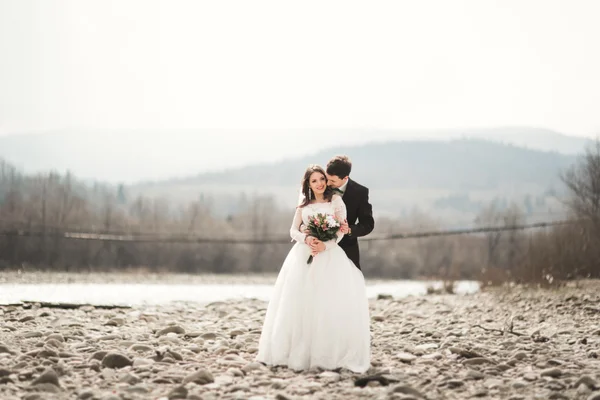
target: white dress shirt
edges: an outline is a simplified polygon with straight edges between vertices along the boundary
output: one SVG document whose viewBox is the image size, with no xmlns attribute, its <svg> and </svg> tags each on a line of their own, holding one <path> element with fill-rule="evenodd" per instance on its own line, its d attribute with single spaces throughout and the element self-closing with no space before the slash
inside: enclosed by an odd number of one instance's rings
<svg viewBox="0 0 600 400">
<path fill-rule="evenodd" d="M 349 180 L 349 179 L 338 189 L 340 190 L 344 193 L 341 194 L 345 193 Z"/>
</svg>

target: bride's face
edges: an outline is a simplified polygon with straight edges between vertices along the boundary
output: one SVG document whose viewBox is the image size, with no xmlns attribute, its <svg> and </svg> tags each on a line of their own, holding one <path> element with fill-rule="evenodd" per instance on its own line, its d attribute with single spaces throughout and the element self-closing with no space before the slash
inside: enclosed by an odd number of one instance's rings
<svg viewBox="0 0 600 400">
<path fill-rule="evenodd" d="M 309 181 L 309 185 L 314 194 L 322 194 L 325 190 L 327 186 L 327 180 L 325 176 L 319 172 L 313 172 L 310 177 Z"/>
</svg>

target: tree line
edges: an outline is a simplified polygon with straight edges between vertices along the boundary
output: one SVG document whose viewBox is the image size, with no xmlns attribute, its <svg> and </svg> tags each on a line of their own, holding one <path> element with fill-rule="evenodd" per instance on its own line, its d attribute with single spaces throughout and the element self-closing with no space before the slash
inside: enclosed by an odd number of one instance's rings
<svg viewBox="0 0 600 400">
<path fill-rule="evenodd" d="M 184 205 L 175 205 L 162 198 L 141 196 L 129 200 L 123 185 L 86 184 L 68 173 L 25 174 L 0 159 L 0 269 L 40 269 L 62 271 L 105 271 L 141 268 L 156 272 L 201 273 L 276 273 L 293 243 L 267 243 L 268 238 L 286 235 L 294 212 L 278 208 L 271 196 L 240 196 L 235 213 L 223 217 L 214 212 L 211 197 L 199 194 L 197 199 Z M 477 279 L 488 285 L 509 281 L 549 284 L 582 277 L 600 277 L 600 225 L 600 142 L 596 142 L 575 163 L 560 175 L 568 194 L 565 203 L 569 211 L 570 224 L 527 231 L 507 231 L 468 235 L 398 240 L 369 241 L 361 243 L 361 259 L 366 277 L 405 279 L 432 278 L 449 280 Z M 203 237 L 233 238 L 249 237 L 266 242 L 257 244 L 152 242 L 148 243 L 68 239 L 59 234 L 67 231 L 130 233 L 154 233 Z M 495 201 L 482 208 L 473 222 L 476 226 L 512 226 L 525 223 L 527 211 L 515 204 L 505 204 Z M 415 212 L 406 216 L 377 218 L 374 234 L 443 229 L 433 216 Z M 35 232 L 30 236 L 22 236 L 18 232 Z"/>
</svg>

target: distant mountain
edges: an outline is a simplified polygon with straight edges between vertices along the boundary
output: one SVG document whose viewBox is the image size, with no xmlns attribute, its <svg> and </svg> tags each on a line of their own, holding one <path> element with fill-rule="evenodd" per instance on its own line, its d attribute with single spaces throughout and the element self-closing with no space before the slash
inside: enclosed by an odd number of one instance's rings
<svg viewBox="0 0 600 400">
<path fill-rule="evenodd" d="M 174 201 L 185 201 L 197 198 L 201 194 L 209 194 L 215 198 L 214 207 L 223 213 L 232 212 L 236 197 L 242 193 L 260 195 L 274 195 L 281 205 L 291 208 L 296 200 L 303 171 L 311 163 L 325 164 L 330 157 L 336 154 L 348 154 L 353 162 L 352 178 L 370 187 L 374 208 L 379 215 L 406 215 L 416 208 L 430 215 L 469 225 L 480 208 L 495 199 L 501 207 L 516 202 L 530 216 L 559 212 L 561 208 L 556 198 L 562 186 L 559 177 L 560 172 L 575 162 L 577 156 L 528 149 L 520 147 L 475 139 L 462 139 L 447 141 L 412 141 L 390 142 L 327 149 L 311 156 L 232 169 L 217 173 L 205 173 L 192 177 L 128 186 L 130 194 L 158 195 L 165 196 Z"/>
<path fill-rule="evenodd" d="M 592 143 L 591 139 L 573 136 L 568 136 L 555 131 L 544 129 L 507 127 L 509 128 L 496 128 L 483 131 L 467 131 L 461 136 L 464 138 L 474 138 L 488 140 L 506 144 L 510 144 L 535 150 L 549 151 L 573 155 L 582 153 L 588 144 Z"/>
<path fill-rule="evenodd" d="M 308 160 L 327 160 L 332 150 L 325 150 L 333 147 L 341 141 L 348 147 L 367 145 L 363 151 L 357 151 L 354 158 L 363 169 L 367 163 L 381 167 L 373 153 L 392 151 L 383 146 L 368 147 L 368 143 L 407 142 L 405 147 L 393 147 L 404 160 L 411 160 L 411 164 L 399 162 L 393 165 L 411 170 L 416 166 L 437 172 L 442 160 L 453 161 L 444 149 L 446 144 L 429 148 L 423 143 L 418 145 L 415 141 L 437 142 L 463 138 L 486 140 L 528 148 L 532 150 L 551 151 L 571 155 L 582 152 L 589 139 L 568 136 L 549 130 L 518 127 L 509 128 L 417 131 L 369 129 L 274 130 L 268 131 L 229 130 L 141 131 L 72 131 L 0 136 L 0 156 L 26 172 L 55 170 L 61 172 L 70 171 L 82 179 L 112 182 L 162 181 L 177 177 L 192 176 L 210 171 L 219 171 L 267 162 L 273 163 L 293 159 L 289 165 L 300 166 Z M 431 155 L 441 160 L 429 168 L 424 161 Z M 415 184 L 413 177 L 404 174 L 399 182 Z M 448 174 L 435 172 L 436 179 L 446 182 Z M 286 174 L 281 173 L 281 181 L 296 169 L 290 167 Z M 388 168 L 389 157 L 383 167 Z M 480 177 L 476 182 L 483 184 Z"/>
<path fill-rule="evenodd" d="M 60 172 L 71 171 L 75 176 L 88 182 L 126 183 L 127 198 L 132 199 L 139 195 L 165 197 L 174 203 L 183 203 L 203 196 L 211 199 L 214 212 L 224 215 L 237 211 L 241 194 L 274 196 L 277 205 L 290 208 L 297 199 L 299 181 L 306 166 L 311 163 L 325 164 L 330 157 L 339 153 L 348 154 L 354 162 L 352 177 L 370 188 L 375 212 L 380 215 L 409 215 L 416 209 L 434 217 L 469 225 L 480 208 L 494 199 L 503 205 L 515 202 L 526 210 L 531 218 L 546 219 L 548 213 L 554 216 L 562 207 L 558 199 L 562 185 L 558 177 L 559 172 L 574 162 L 577 154 L 583 151 L 589 140 L 540 129 L 522 128 L 499 128 L 482 130 L 424 131 L 359 130 L 290 130 L 271 132 L 270 141 L 260 140 L 261 132 L 236 131 L 70 132 L 33 135 L 0 136 L 0 156 L 27 173 L 52 170 Z M 341 138 L 345 139 L 343 146 L 336 145 Z"/>
<path fill-rule="evenodd" d="M 411 141 L 376 143 L 359 146 L 331 148 L 308 157 L 267 164 L 256 165 L 233 169 L 217 173 L 205 173 L 191 178 L 166 181 L 165 185 L 170 183 L 237 185 L 253 184 L 257 187 L 276 186 L 285 186 L 299 182 L 303 171 L 309 163 L 318 163 L 324 166 L 331 156 L 337 154 L 349 154 L 354 166 L 352 177 L 369 184 L 370 187 L 379 189 L 392 188 L 432 188 L 448 190 L 489 190 L 510 185 L 528 185 L 549 186 L 556 183 L 558 174 L 561 170 L 573 163 L 576 157 L 552 152 L 545 152 L 480 140 L 470 139 L 448 141 Z"/>
</svg>

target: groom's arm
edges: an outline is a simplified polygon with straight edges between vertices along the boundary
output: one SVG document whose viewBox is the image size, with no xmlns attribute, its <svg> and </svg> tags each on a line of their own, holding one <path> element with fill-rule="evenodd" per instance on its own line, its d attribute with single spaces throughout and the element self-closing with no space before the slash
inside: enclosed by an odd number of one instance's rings
<svg viewBox="0 0 600 400">
<path fill-rule="evenodd" d="M 349 237 L 360 237 L 365 236 L 372 232 L 374 228 L 374 220 L 372 212 L 372 206 L 369 201 L 369 189 L 364 188 L 364 192 L 360 195 L 359 205 L 357 213 L 358 221 L 356 224 L 349 226 L 351 231 Z"/>
</svg>

